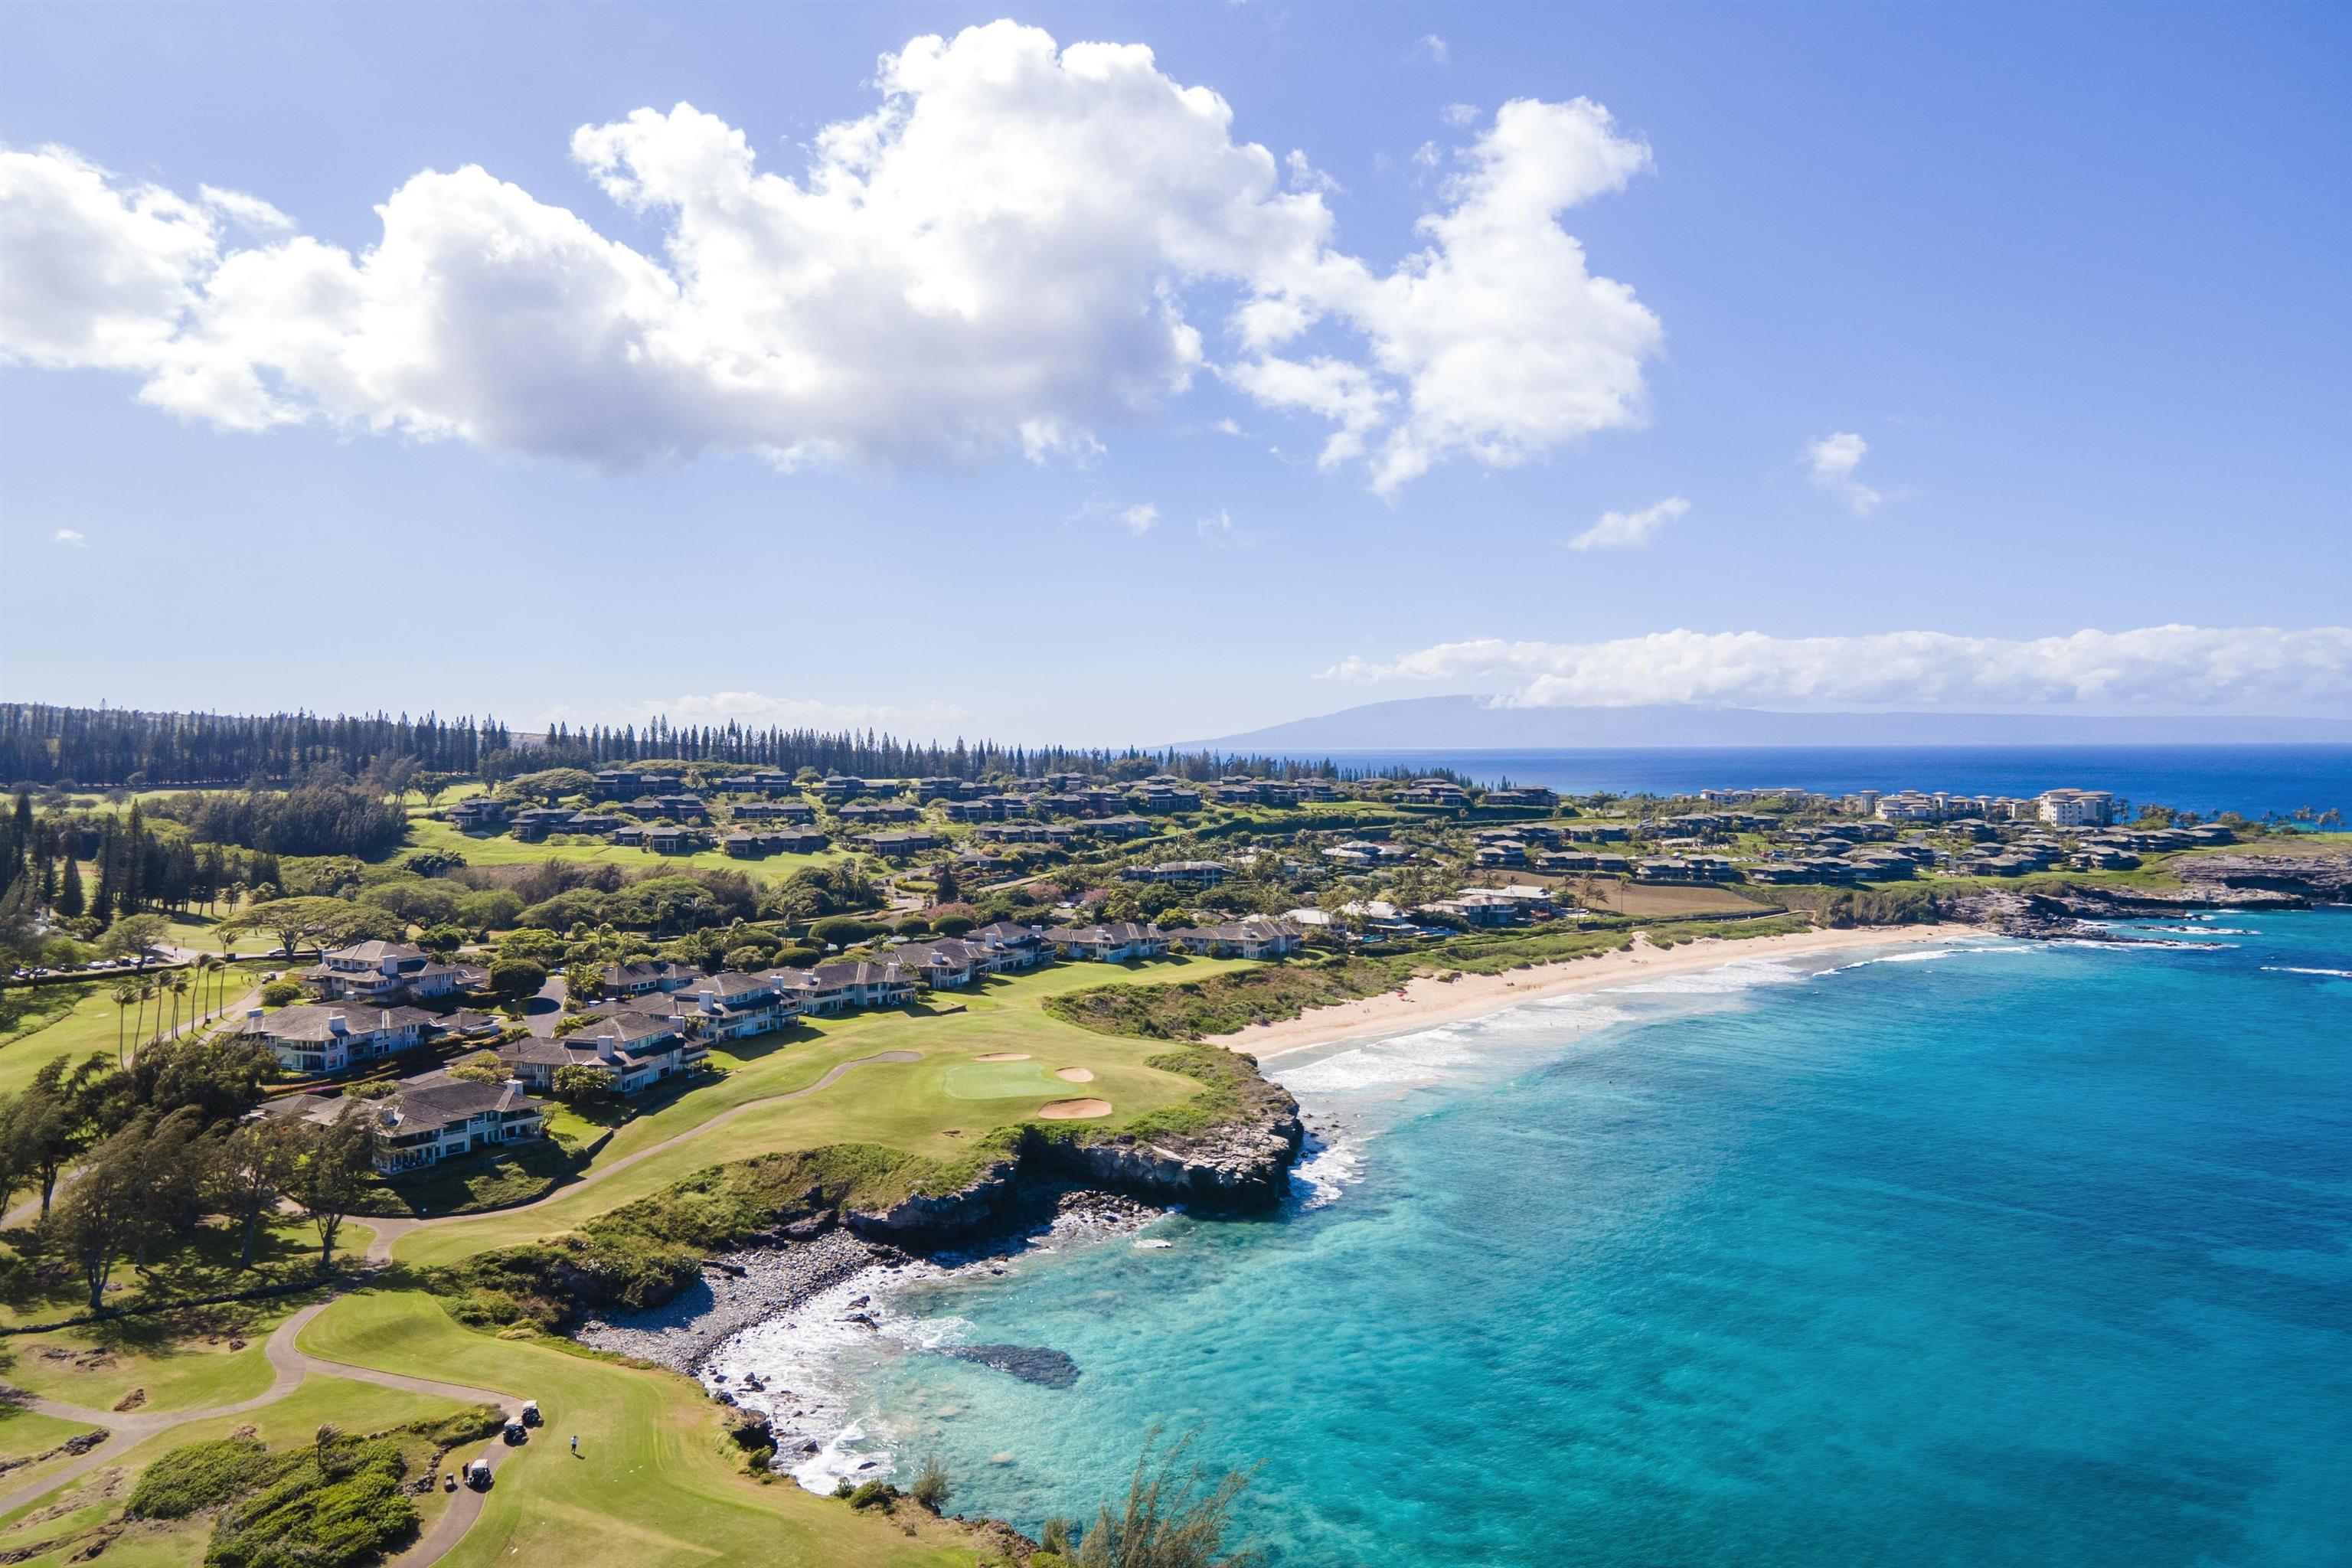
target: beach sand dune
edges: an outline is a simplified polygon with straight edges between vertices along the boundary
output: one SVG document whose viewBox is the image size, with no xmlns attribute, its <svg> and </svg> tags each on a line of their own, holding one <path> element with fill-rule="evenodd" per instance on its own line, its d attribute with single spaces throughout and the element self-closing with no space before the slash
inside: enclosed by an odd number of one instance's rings
<svg viewBox="0 0 2352 1568">
<path fill-rule="evenodd" d="M 1077 1120 L 1093 1119 L 1109 1115 L 1114 1108 L 1109 1101 L 1098 1099 L 1076 1099 L 1051 1102 L 1041 1108 L 1038 1115 L 1045 1120 Z"/>
<path fill-rule="evenodd" d="M 1637 935 L 1634 945 L 1622 951 L 1486 975 L 1464 973 L 1444 981 L 1430 976 L 1412 978 L 1402 990 L 1309 1011 L 1298 1016 L 1217 1037 L 1207 1042 L 1267 1059 L 1356 1037 L 1461 1022 L 1524 1002 L 1645 982 L 1668 975 L 1698 973 L 1746 960 L 1792 960 L 1983 936 L 1987 933 L 1967 925 L 1935 925 L 1814 931 L 1743 940 L 1706 939 L 1663 949 Z"/>
<path fill-rule="evenodd" d="M 1055 1076 L 1064 1080 L 1076 1083 L 1092 1082 L 1095 1076 L 1090 1069 L 1080 1068 L 1062 1068 L 1055 1070 Z"/>
</svg>

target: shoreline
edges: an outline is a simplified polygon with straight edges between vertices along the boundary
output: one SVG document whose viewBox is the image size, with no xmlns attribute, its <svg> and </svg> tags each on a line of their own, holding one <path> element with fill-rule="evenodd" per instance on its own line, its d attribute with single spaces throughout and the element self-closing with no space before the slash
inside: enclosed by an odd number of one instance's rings
<svg viewBox="0 0 2352 1568">
<path fill-rule="evenodd" d="M 1668 948 L 1654 947 L 1638 931 L 1630 948 L 1585 958 L 1554 962 L 1493 975 L 1461 973 L 1450 981 L 1422 975 L 1378 995 L 1312 1009 L 1297 1016 L 1205 1039 L 1204 1044 L 1249 1054 L 1263 1062 L 1354 1039 L 1465 1021 L 1520 1004 L 1675 974 L 1703 972 L 1749 957 L 1791 959 L 1995 935 L 1972 925 L 1947 922 L 1931 925 L 1822 930 L 1749 939 L 1706 938 Z"/>
</svg>

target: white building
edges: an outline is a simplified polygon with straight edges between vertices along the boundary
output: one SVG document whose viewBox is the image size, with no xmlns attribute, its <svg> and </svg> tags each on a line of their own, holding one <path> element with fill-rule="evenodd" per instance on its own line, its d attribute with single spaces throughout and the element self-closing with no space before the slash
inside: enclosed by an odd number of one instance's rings
<svg viewBox="0 0 2352 1568">
<path fill-rule="evenodd" d="M 2062 827 L 2101 826 L 2109 825 L 2113 817 L 2114 799 L 2108 792 L 2061 788 L 2044 792 L 2036 799 L 2036 817 L 2043 824 Z"/>
</svg>

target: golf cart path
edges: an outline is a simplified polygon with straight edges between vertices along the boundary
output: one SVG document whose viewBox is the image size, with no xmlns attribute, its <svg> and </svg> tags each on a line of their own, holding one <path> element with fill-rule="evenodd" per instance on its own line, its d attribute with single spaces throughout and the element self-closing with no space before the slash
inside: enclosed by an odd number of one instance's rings
<svg viewBox="0 0 2352 1568">
<path fill-rule="evenodd" d="M 375 1229 L 364 1257 L 373 1263 L 389 1263 L 397 1239 L 423 1226 L 457 1224 L 528 1212 L 569 1197 L 654 1156 L 700 1138 L 749 1112 L 815 1094 L 832 1086 L 854 1068 L 870 1065 L 911 1063 L 921 1059 L 921 1053 L 908 1050 L 889 1050 L 841 1062 L 803 1088 L 743 1102 L 667 1139 L 618 1159 L 531 1202 L 478 1214 L 423 1218 L 367 1216 L 364 1222 Z"/>
<path fill-rule="evenodd" d="M 387 1372 L 318 1357 L 299 1351 L 295 1342 L 302 1330 L 331 1303 L 332 1298 L 304 1307 L 277 1327 L 264 1344 L 264 1354 L 274 1373 L 270 1387 L 258 1395 L 228 1405 L 173 1412 L 100 1412 L 35 1396 L 22 1400 L 23 1406 L 37 1413 L 110 1430 L 108 1440 L 63 1468 L 0 1499 L 0 1517 L 63 1488 L 150 1437 L 185 1425 L 253 1411 L 291 1394 L 310 1373 L 348 1379 L 470 1405 L 488 1404 L 505 1410 L 510 1397 L 499 1392 Z M 481 1510 L 484 1494 L 462 1486 L 450 1498 L 449 1505 L 417 1542 L 388 1562 L 399 1568 L 422 1568 L 437 1561 L 461 1540 Z M 494 1440 L 483 1455 L 495 1473 L 511 1450 L 504 1442 Z"/>
</svg>

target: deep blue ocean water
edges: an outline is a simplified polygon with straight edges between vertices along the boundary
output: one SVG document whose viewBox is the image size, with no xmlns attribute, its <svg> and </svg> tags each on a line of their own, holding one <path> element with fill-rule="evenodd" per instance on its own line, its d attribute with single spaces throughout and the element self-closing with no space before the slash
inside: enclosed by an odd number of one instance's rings
<svg viewBox="0 0 2352 1568">
<path fill-rule="evenodd" d="M 2254 817 L 2310 808 L 2352 813 L 2352 745 L 2122 746 L 1657 748 L 1602 750 L 1342 752 L 1328 754 L 1345 767 L 1452 767 L 1482 783 L 1502 779 L 1572 793 L 1690 794 L 1707 787 L 1792 787 L 1831 794 L 1911 788 L 2022 797 L 2061 786 L 2105 789 L 2142 805 L 2160 805 L 2208 814 L 2229 809 Z"/>
<path fill-rule="evenodd" d="M 895 1297 L 884 1336 L 852 1335 L 828 1371 L 853 1389 L 862 1444 L 908 1458 L 936 1449 L 960 1487 L 953 1507 L 1037 1524 L 1118 1493 L 1147 1430 L 1193 1431 L 1203 1458 L 1257 1469 L 1244 1522 L 1283 1564 L 1902 1565 L 2306 1565 L 2352 1563 L 2352 910 L 2219 918 L 2146 949 L 1973 942 L 1860 961 L 1738 962 L 1717 973 L 1531 1005 L 1475 1023 L 1339 1047 L 1276 1064 L 1331 1141 L 1281 1216 L 1241 1223 L 1166 1218 L 1143 1235 L 1024 1254 L 1006 1272 L 921 1284 Z M 956 1342 L 1050 1346 L 1076 1359 L 1075 1385 L 1045 1387 L 937 1352 Z"/>
</svg>

